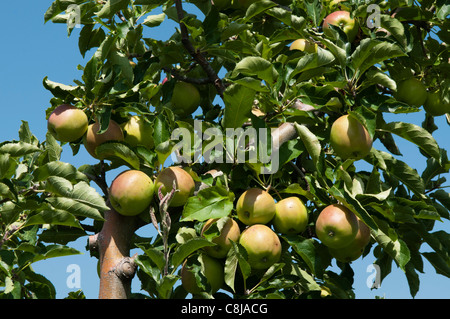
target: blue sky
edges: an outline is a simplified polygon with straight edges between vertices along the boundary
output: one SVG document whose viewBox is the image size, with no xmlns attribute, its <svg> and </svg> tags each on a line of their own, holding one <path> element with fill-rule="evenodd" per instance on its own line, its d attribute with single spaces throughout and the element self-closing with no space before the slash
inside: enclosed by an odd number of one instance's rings
<svg viewBox="0 0 450 319">
<path fill-rule="evenodd" d="M 2 5 L 2 16 L 0 23 L 2 34 L 2 50 L 0 50 L 0 106 L 3 116 L 0 117 L 0 141 L 18 139 L 18 130 L 22 120 L 27 121 L 32 131 L 40 140 L 44 140 L 47 129 L 45 111 L 52 96 L 42 85 L 43 78 L 47 75 L 50 80 L 66 84 L 72 84 L 73 80 L 81 78 L 81 72 L 77 69 L 77 65 L 83 65 L 88 61 L 83 59 L 78 50 L 78 37 L 79 29 L 75 29 L 71 37 L 67 37 L 66 25 L 60 24 L 44 23 L 44 13 L 51 4 L 52 0 L 22 0 L 19 5 L 14 1 L 5 1 Z M 52 281 L 57 289 L 57 298 L 64 298 L 68 292 L 79 289 L 76 287 L 68 287 L 67 281 L 70 277 L 70 265 L 79 265 L 81 288 L 88 298 L 97 298 L 98 292 L 97 259 L 91 257 L 85 249 L 87 238 L 83 238 L 73 243 L 74 247 L 84 254 L 82 255 L 51 259 L 33 264 L 34 269 Z M 354 286 L 357 298 L 373 298 L 378 295 L 388 298 L 410 298 L 409 289 L 404 274 L 393 265 L 393 272 L 387 276 L 378 290 L 370 290 L 367 286 L 367 281 L 375 272 L 369 268 L 374 259 L 369 256 L 353 263 L 355 278 Z M 425 259 L 425 274 L 420 274 L 420 290 L 415 298 L 450 298 L 450 279 L 437 274 Z M 424 170 L 425 160 L 414 146 L 397 138 L 398 144 L 404 156 L 405 161 L 420 172 Z M 82 147 L 76 157 L 72 156 L 71 148 L 65 146 L 62 160 L 70 163 L 77 167 L 83 164 L 95 162 Z M 450 131 L 444 117 L 438 117 L 435 122 L 441 129 L 433 134 L 441 147 L 450 151 L 450 142 L 448 138 Z M 400 120 L 420 125 L 424 117 L 424 111 L 403 117 L 387 118 L 387 120 Z M 164 26 L 155 37 L 161 38 L 173 32 L 173 25 Z M 446 220 L 443 224 L 437 223 L 436 230 L 442 229 L 450 233 L 450 223 Z M 153 236 L 152 227 L 148 226 L 140 230 L 139 234 L 145 236 Z M 133 282 L 133 292 L 139 292 L 139 283 L 136 277 Z M 381 147 L 377 143 L 375 147 Z"/>
</svg>

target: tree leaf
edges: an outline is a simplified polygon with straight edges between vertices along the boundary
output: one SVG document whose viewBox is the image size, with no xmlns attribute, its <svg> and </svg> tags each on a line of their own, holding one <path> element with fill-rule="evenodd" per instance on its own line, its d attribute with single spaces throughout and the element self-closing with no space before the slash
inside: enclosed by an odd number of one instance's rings
<svg viewBox="0 0 450 319">
<path fill-rule="evenodd" d="M 246 57 L 236 64 L 231 77 L 235 77 L 239 74 L 250 75 L 254 75 L 263 80 L 269 85 L 273 83 L 278 77 L 278 73 L 271 62 L 263 58 L 254 56 Z"/>
<path fill-rule="evenodd" d="M 62 177 L 70 181 L 83 180 L 87 182 L 88 181 L 87 176 L 77 170 L 73 165 L 59 161 L 53 161 L 43 165 L 39 167 L 33 172 L 34 179 L 37 183 L 37 181 L 42 181 L 46 180 L 50 176 L 57 176 Z"/>
<path fill-rule="evenodd" d="M 191 221 L 193 220 L 204 221 L 211 218 L 219 218 L 228 216 L 231 212 L 233 208 L 234 194 L 220 186 L 213 186 L 200 190 L 197 195 L 189 198 L 183 210 L 181 221 Z"/>
<path fill-rule="evenodd" d="M 425 198 L 424 191 L 425 193 L 425 187 L 424 183 L 422 179 L 416 170 L 412 168 L 404 162 L 396 159 L 388 153 L 381 151 L 372 148 L 371 153 L 364 159 L 373 165 L 379 167 L 391 175 L 394 176 L 401 181 L 412 191 L 420 198 Z"/>
<path fill-rule="evenodd" d="M 134 151 L 130 148 L 125 143 L 119 142 L 106 142 L 99 145 L 96 149 L 96 153 L 99 157 L 104 158 L 109 158 L 116 157 L 121 159 L 127 163 L 131 168 L 138 169 L 140 168 L 140 162 L 139 158 Z"/>
<path fill-rule="evenodd" d="M 42 150 L 38 147 L 32 144 L 23 142 L 5 142 L 7 143 L 3 143 L 0 147 L 0 154 L 8 154 L 12 157 L 20 157 L 33 153 L 41 151 Z"/>
<path fill-rule="evenodd" d="M 440 149 L 438 144 L 432 135 L 428 131 L 417 125 L 409 123 L 401 122 L 392 122 L 384 125 L 378 130 L 389 132 L 397 135 L 415 144 L 420 148 L 427 154 L 435 159 L 440 162 L 441 158 Z"/>
<path fill-rule="evenodd" d="M 371 39 L 363 39 L 353 53 L 351 57 L 351 64 L 359 78 L 365 71 L 371 67 L 376 64 L 395 57 L 405 56 L 406 55 L 403 51 L 397 44 Z"/>
<path fill-rule="evenodd" d="M 312 133 L 306 126 L 297 124 L 298 123 L 294 123 L 297 132 L 304 144 L 314 163 L 317 166 L 319 162 L 320 158 L 321 149 L 322 149 L 320 142 L 315 134 Z"/>
<path fill-rule="evenodd" d="M 247 121 L 250 115 L 255 95 L 255 91 L 245 86 L 236 84 L 233 84 L 227 88 L 224 93 L 224 101 L 225 107 L 223 119 L 223 126 L 226 128 L 236 128 L 241 127 L 243 123 Z"/>
<path fill-rule="evenodd" d="M 83 216 L 99 220 L 103 220 L 101 213 L 110 209 L 105 203 L 103 198 L 94 188 L 90 187 L 87 183 L 82 181 L 71 187 L 71 183 L 63 178 L 54 176 L 48 177 L 49 189 L 57 193 L 59 196 L 46 198 L 46 201 L 50 203 L 55 208 L 67 211 L 76 216 Z"/>
<path fill-rule="evenodd" d="M 96 13 L 96 15 L 100 18 L 105 19 L 109 19 L 115 14 L 119 11 L 127 7 L 129 0 L 108 0 L 103 6 L 101 10 Z"/>
<path fill-rule="evenodd" d="M 296 66 L 294 71 L 290 75 L 290 80 L 296 75 L 305 71 L 317 68 L 328 65 L 335 61 L 335 56 L 329 51 L 323 49 L 319 47 L 317 53 L 308 54 L 302 57 L 298 62 Z"/>
<path fill-rule="evenodd" d="M 200 249 L 207 246 L 214 246 L 215 244 L 208 240 L 203 238 L 198 237 L 190 240 L 185 243 L 180 245 L 175 251 L 172 256 L 171 260 L 172 264 L 175 269 L 182 264 L 185 259 L 190 255 L 199 249 Z"/>
<path fill-rule="evenodd" d="M 24 226 L 39 225 L 46 224 L 57 225 L 61 225 L 79 228 L 82 229 L 82 228 L 78 220 L 71 214 L 65 211 L 57 210 L 43 210 L 37 214 L 30 216 L 26 221 Z"/>
</svg>

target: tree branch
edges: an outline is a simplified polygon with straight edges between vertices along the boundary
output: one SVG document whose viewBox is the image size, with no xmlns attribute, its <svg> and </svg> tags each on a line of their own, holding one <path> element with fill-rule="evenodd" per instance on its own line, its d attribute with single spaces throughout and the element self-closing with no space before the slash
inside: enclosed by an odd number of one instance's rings
<svg viewBox="0 0 450 319">
<path fill-rule="evenodd" d="M 193 58 L 203 69 L 207 75 L 211 83 L 213 83 L 216 88 L 218 94 L 223 100 L 223 92 L 225 91 L 225 87 L 222 81 L 201 52 L 195 49 L 189 38 L 189 34 L 186 25 L 182 21 L 184 17 L 184 13 L 182 5 L 182 0 L 175 0 L 175 6 L 177 11 L 177 15 L 179 22 L 181 34 L 181 40 L 184 46 L 188 52 Z"/>
</svg>

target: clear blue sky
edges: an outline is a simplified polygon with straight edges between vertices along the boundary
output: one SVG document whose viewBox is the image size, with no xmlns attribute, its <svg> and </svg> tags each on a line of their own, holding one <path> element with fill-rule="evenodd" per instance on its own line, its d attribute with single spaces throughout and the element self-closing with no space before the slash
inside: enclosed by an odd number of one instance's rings
<svg viewBox="0 0 450 319">
<path fill-rule="evenodd" d="M 68 38 L 65 24 L 44 24 L 44 13 L 53 1 L 49 0 L 23 0 L 18 3 L 14 1 L 3 1 L 2 6 L 2 17 L 0 21 L 0 28 L 2 32 L 2 50 L 0 50 L 0 106 L 3 116 L 0 117 L 0 141 L 18 139 L 18 130 L 22 120 L 28 121 L 32 132 L 41 140 L 45 139 L 46 129 L 45 111 L 52 96 L 42 85 L 43 77 L 48 76 L 50 80 L 66 84 L 72 84 L 74 79 L 79 79 L 82 75 L 77 69 L 78 64 L 84 65 L 87 61 L 82 58 L 78 49 L 78 38 L 79 30 L 75 29 L 72 36 Z M 50 259 L 34 264 L 34 269 L 52 281 L 57 289 L 57 298 L 64 298 L 68 292 L 78 288 L 67 288 L 68 268 L 71 264 L 79 265 L 81 272 L 81 288 L 88 298 L 97 298 L 99 281 L 96 268 L 97 259 L 91 257 L 85 249 L 87 238 L 83 238 L 71 244 L 84 255 Z M 384 296 L 388 298 L 411 298 L 405 275 L 393 265 L 393 271 L 383 282 L 379 289 L 371 291 L 366 284 L 368 278 L 373 274 L 373 270 L 367 268 L 375 261 L 371 256 L 352 263 L 355 274 L 355 282 L 354 286 L 357 298 L 374 298 L 374 296 Z M 420 274 L 420 290 L 415 298 L 450 298 L 450 279 L 437 274 L 424 258 L 425 274 Z M 424 170 L 425 160 L 415 147 L 397 138 L 398 145 L 405 156 L 405 161 L 420 172 Z M 434 135 L 440 146 L 450 151 L 450 142 L 449 137 L 450 129 L 443 116 L 435 120 L 440 129 Z M 77 157 L 72 157 L 71 149 L 65 146 L 62 160 L 77 166 L 88 163 L 96 163 L 82 147 Z M 424 112 L 394 119 L 421 125 L 424 116 Z M 164 27 L 156 37 L 161 38 L 173 32 L 173 25 Z M 450 233 L 450 223 L 446 219 L 444 224 L 438 223 L 436 230 L 442 229 Z M 154 233 L 149 225 L 141 230 L 139 234 L 152 237 Z M 138 293 L 140 286 L 136 277 L 133 281 L 133 291 Z M 381 147 L 377 143 L 375 147 Z"/>
</svg>

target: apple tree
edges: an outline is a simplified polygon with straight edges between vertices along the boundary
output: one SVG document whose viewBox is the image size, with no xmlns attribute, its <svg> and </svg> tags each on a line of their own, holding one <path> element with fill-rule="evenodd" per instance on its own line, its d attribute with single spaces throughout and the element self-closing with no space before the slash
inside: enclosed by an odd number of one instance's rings
<svg viewBox="0 0 450 319">
<path fill-rule="evenodd" d="M 55 288 L 47 278 L 33 271 L 32 264 L 38 260 L 79 253 L 69 245 L 76 238 L 86 237 L 93 258 L 99 258 L 99 298 L 186 298 L 191 294 L 199 298 L 354 298 L 352 261 L 373 254 L 382 280 L 387 280 L 394 264 L 404 272 L 413 298 L 418 293 L 425 262 L 429 262 L 439 275 L 450 277 L 450 236 L 445 230 L 436 230 L 437 225 L 448 225 L 450 202 L 446 177 L 450 169 L 448 155 L 432 134 L 438 130 L 448 130 L 447 122 L 439 128 L 435 117 L 444 116 L 450 125 L 449 6 L 442 1 L 201 0 L 55 0 L 45 13 L 45 22 L 66 24 L 69 36 L 79 25 L 78 47 L 87 64 L 79 66 L 80 78 L 69 84 L 45 77 L 42 85 L 53 94 L 42 120 L 50 124 L 45 141 L 38 141 L 24 121 L 19 129 L 19 140 L 0 143 L 0 281 L 2 298 L 55 298 Z M 76 157 L 83 147 L 98 163 L 77 167 L 60 161 L 63 144 L 68 144 Z M 400 138 L 418 149 L 420 158 L 413 158 L 398 147 Z M 152 226 L 156 236 L 144 238 L 135 234 L 143 226 Z M 168 23 L 176 26 L 170 36 L 160 41 L 161 27 Z M 412 113 L 424 119 L 420 125 L 404 120 Z M 132 279 L 141 281 L 141 293 L 131 292 Z M 106 174 L 115 174 L 114 182 L 108 184 Z M 419 172 L 414 166 L 420 161 L 425 168 Z M 83 298 L 82 292 L 71 294 L 70 298 Z M 137 248 L 141 252 L 130 257 L 130 250 Z M 330 268 L 335 262 L 341 272 Z"/>
</svg>

